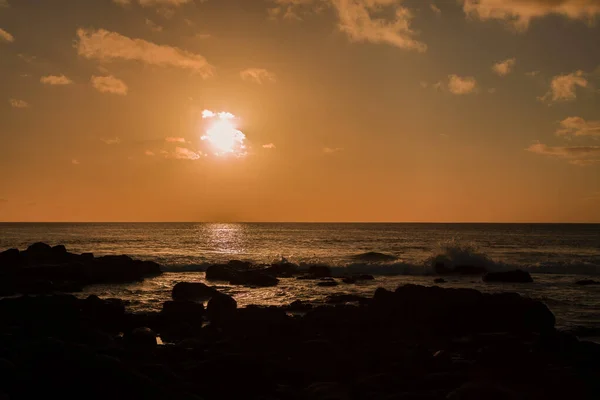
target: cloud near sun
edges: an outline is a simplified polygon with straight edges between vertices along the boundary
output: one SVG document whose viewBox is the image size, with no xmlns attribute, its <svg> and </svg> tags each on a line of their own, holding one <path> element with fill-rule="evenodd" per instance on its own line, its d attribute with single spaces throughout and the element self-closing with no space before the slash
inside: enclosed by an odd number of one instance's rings
<svg viewBox="0 0 600 400">
<path fill-rule="evenodd" d="M 219 156 L 232 155 L 238 157 L 246 155 L 247 153 L 245 142 L 246 138 L 245 134 L 236 128 L 236 116 L 228 112 L 215 112 L 205 109 L 202 113 L 202 117 L 205 127 L 205 134 L 201 136 L 201 140 L 209 144 L 213 154 Z"/>
</svg>

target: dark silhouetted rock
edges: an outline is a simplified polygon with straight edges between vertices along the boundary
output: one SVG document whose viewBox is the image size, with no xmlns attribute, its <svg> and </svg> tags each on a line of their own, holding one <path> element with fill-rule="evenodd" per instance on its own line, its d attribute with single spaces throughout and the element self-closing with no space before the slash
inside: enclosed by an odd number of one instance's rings
<svg viewBox="0 0 600 400">
<path fill-rule="evenodd" d="M 279 283 L 278 279 L 265 273 L 261 271 L 255 270 L 250 270 L 246 271 L 239 271 L 228 281 L 232 284 L 251 286 L 267 287 L 271 286 L 275 286 Z"/>
<path fill-rule="evenodd" d="M 528 272 L 520 270 L 513 270 L 515 271 L 497 272 L 489 272 L 484 274 L 482 278 L 484 282 L 495 282 L 518 283 L 532 283 L 533 281 L 532 277 Z"/>
<path fill-rule="evenodd" d="M 210 287 L 203 283 L 199 282 L 179 282 L 173 287 L 172 292 L 172 296 L 173 300 L 180 301 L 188 301 L 207 300 L 218 292 L 215 288 Z"/>
<path fill-rule="evenodd" d="M 355 275 L 342 278 L 342 282 L 349 284 L 353 284 L 358 282 L 361 281 L 367 281 L 374 280 L 374 276 L 366 274 L 361 274 L 363 275 Z"/>
<path fill-rule="evenodd" d="M 157 336 L 154 331 L 147 327 L 139 327 L 132 330 L 132 332 L 128 335 L 126 337 L 127 342 L 132 346 L 133 346 L 145 349 L 150 349 L 156 347 L 157 343 Z"/>
<path fill-rule="evenodd" d="M 584 286 L 593 285 L 600 285 L 600 281 L 593 280 L 589 279 L 584 279 L 586 280 L 580 280 L 575 282 L 575 284 Z"/>
<path fill-rule="evenodd" d="M 446 283 L 446 280 L 442 278 L 436 278 L 435 280 L 434 278 L 434 283 L 438 284 L 445 283 Z"/>
<path fill-rule="evenodd" d="M 22 264 L 22 259 L 20 253 L 18 249 L 9 249 L 0 253 L 0 274 L 12 274 L 16 273 L 18 269 Z"/>
<path fill-rule="evenodd" d="M 337 286 L 340 284 L 332 278 L 321 278 L 319 282 L 318 281 L 317 286 L 326 287 L 332 287 Z"/>
<path fill-rule="evenodd" d="M 376 252 L 367 252 L 365 253 L 359 254 L 352 257 L 352 259 L 359 261 L 368 262 L 390 262 L 398 259 L 397 257 L 392 255 Z"/>
<path fill-rule="evenodd" d="M 282 263 L 273 264 L 262 271 L 270 276 L 279 277 L 291 277 L 298 273 L 298 268 L 295 264 L 287 262 L 280 262 Z"/>
<path fill-rule="evenodd" d="M 478 266 L 464 265 L 457 265 L 452 268 L 446 267 L 444 263 L 440 262 L 435 264 L 434 269 L 435 273 L 441 275 L 453 275 L 451 274 L 460 275 L 481 275 L 487 272 L 486 268 Z"/>
<path fill-rule="evenodd" d="M 296 300 L 290 304 L 287 308 L 287 310 L 294 312 L 298 312 L 307 311 L 313 308 L 313 305 L 309 303 L 304 302 L 300 300 Z"/>
<path fill-rule="evenodd" d="M 188 319 L 191 321 L 198 319 L 203 319 L 205 309 L 203 304 L 191 301 L 183 301 L 167 301 L 163 303 L 163 307 L 160 313 L 165 317 L 179 320 Z"/>
<path fill-rule="evenodd" d="M 307 271 L 309 275 L 315 278 L 320 278 L 331 277 L 332 275 L 331 270 L 329 267 L 325 266 L 313 265 L 315 266 L 310 266 Z"/>
<path fill-rule="evenodd" d="M 368 303 L 369 299 L 363 296 L 350 294 L 336 294 L 327 296 L 326 303 L 333 304 L 351 302 Z"/>
<path fill-rule="evenodd" d="M 207 307 L 207 316 L 210 321 L 218 323 L 222 321 L 231 320 L 235 316 L 237 308 L 237 304 L 236 300 L 232 297 L 226 294 L 218 292 L 209 301 Z"/>
<path fill-rule="evenodd" d="M 215 264 L 208 267 L 205 272 L 205 276 L 207 280 L 217 280 L 228 281 L 232 279 L 236 271 L 231 267 L 227 265 Z"/>
</svg>

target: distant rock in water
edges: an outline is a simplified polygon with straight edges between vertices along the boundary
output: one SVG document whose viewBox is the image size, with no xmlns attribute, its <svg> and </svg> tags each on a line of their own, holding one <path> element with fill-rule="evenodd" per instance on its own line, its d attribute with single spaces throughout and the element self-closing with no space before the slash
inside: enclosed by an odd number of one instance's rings
<svg viewBox="0 0 600 400">
<path fill-rule="evenodd" d="M 438 284 L 445 283 L 446 283 L 446 280 L 442 278 L 436 278 L 434 281 L 434 283 Z"/>
<path fill-rule="evenodd" d="M 376 252 L 367 252 L 365 253 L 358 254 L 351 257 L 353 260 L 367 262 L 389 262 L 394 261 L 398 259 L 397 257 L 392 255 Z"/>
<path fill-rule="evenodd" d="M 586 280 L 580 280 L 575 282 L 575 284 L 584 286 L 595 285 L 600 285 L 600 281 L 593 280 L 589 279 L 584 279 Z"/>
<path fill-rule="evenodd" d="M 487 272 L 486 268 L 478 266 L 472 265 L 457 265 L 452 268 L 448 268 L 445 264 L 441 262 L 437 262 L 434 267 L 435 274 L 444 275 L 481 275 Z"/>
<path fill-rule="evenodd" d="M 517 283 L 532 283 L 533 279 L 529 273 L 525 271 L 521 270 L 513 270 L 515 271 L 497 272 L 489 272 L 483 275 L 482 280 L 485 282 L 494 282 Z"/>
<path fill-rule="evenodd" d="M 342 282 L 349 284 L 352 284 L 356 283 L 360 281 L 370 281 L 375 279 L 372 275 L 365 274 L 361 274 L 363 275 L 354 275 L 342 278 Z"/>
<path fill-rule="evenodd" d="M 219 292 L 215 289 L 206 285 L 206 284 L 199 282 L 178 282 L 173 288 L 172 292 L 172 296 L 173 300 L 178 301 L 187 301 L 206 300 L 210 298 Z"/>
<path fill-rule="evenodd" d="M 262 270 L 258 269 L 253 269 L 252 264 L 238 261 L 234 261 L 227 264 L 216 264 L 208 267 L 205 274 L 207 280 L 217 280 L 226 281 L 231 284 L 240 285 L 263 287 L 275 286 L 279 283 L 278 279 Z"/>
</svg>

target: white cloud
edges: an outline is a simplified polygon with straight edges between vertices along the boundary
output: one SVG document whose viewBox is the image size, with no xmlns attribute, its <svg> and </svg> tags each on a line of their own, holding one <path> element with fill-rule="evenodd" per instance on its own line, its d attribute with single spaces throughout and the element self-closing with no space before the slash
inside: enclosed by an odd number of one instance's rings
<svg viewBox="0 0 600 400">
<path fill-rule="evenodd" d="M 121 139 L 117 137 L 113 138 L 101 138 L 100 140 L 106 144 L 109 145 L 119 144 L 121 143 Z"/>
<path fill-rule="evenodd" d="M 14 36 L 5 30 L 0 28 L 0 42 L 4 41 L 5 42 L 11 43 L 15 40 Z"/>
<path fill-rule="evenodd" d="M 277 5 L 269 11 L 272 18 L 279 16 L 289 19 L 299 19 L 297 10 L 311 10 L 319 12 L 326 7 L 332 7 L 338 19 L 338 29 L 347 35 L 352 42 L 366 42 L 391 45 L 403 49 L 423 52 L 427 50 L 427 45 L 415 39 L 418 33 L 411 28 L 413 15 L 408 8 L 401 6 L 403 0 L 270 0 Z M 383 17 L 383 15 L 392 15 L 392 17 Z"/>
<path fill-rule="evenodd" d="M 448 84 L 448 90 L 452 93 L 458 95 L 463 95 L 472 93 L 476 91 L 477 85 L 476 79 L 472 77 L 463 77 L 453 74 L 448 76 L 449 79 Z"/>
<path fill-rule="evenodd" d="M 262 147 L 266 149 L 274 149 L 276 148 L 275 144 L 271 143 L 267 143 L 269 144 L 264 144 Z"/>
<path fill-rule="evenodd" d="M 183 138 L 179 137 L 168 137 L 164 139 L 166 142 L 175 143 L 184 143 L 187 141 Z"/>
<path fill-rule="evenodd" d="M 511 58 L 497 63 L 493 65 L 492 69 L 497 75 L 501 76 L 505 76 L 509 74 L 513 69 L 516 63 L 516 58 Z"/>
<path fill-rule="evenodd" d="M 596 136 L 600 137 L 600 121 L 587 121 L 580 117 L 569 117 L 560 122 L 560 128 L 555 132 L 559 136 Z"/>
<path fill-rule="evenodd" d="M 64 75 L 47 75 L 49 76 L 44 76 L 40 78 L 40 82 L 44 84 L 51 85 L 68 85 L 73 83 L 73 81 Z"/>
<path fill-rule="evenodd" d="M 30 107 L 29 103 L 23 100 L 15 99 L 10 99 L 9 102 L 13 108 L 28 108 Z"/>
<path fill-rule="evenodd" d="M 533 19 L 544 17 L 551 14 L 561 15 L 573 19 L 577 19 L 590 21 L 596 16 L 600 14 L 600 1 L 596 0 L 459 0 L 463 2 L 463 10 L 468 16 L 485 21 L 493 19 L 502 20 L 506 21 L 518 30 L 522 31 L 526 30 Z"/>
<path fill-rule="evenodd" d="M 267 82 L 276 83 L 276 75 L 273 73 L 265 69 L 255 68 L 250 68 L 240 72 L 240 75 L 243 80 L 251 81 L 255 83 L 260 84 Z"/>
<path fill-rule="evenodd" d="M 102 93 L 107 93 L 121 95 L 126 95 L 128 92 L 128 86 L 121 80 L 111 75 L 109 76 L 92 76 L 91 81 L 92 84 L 95 89 Z"/>
<path fill-rule="evenodd" d="M 160 45 L 140 39 L 133 39 L 120 34 L 102 29 L 96 30 L 79 29 L 77 33 L 78 39 L 77 46 L 78 54 L 86 58 L 104 61 L 124 60 L 141 62 L 162 67 L 172 67 L 186 69 L 199 74 L 205 78 L 212 76 L 214 67 L 210 65 L 204 57 L 172 46 Z"/>
<path fill-rule="evenodd" d="M 527 151 L 542 155 L 563 158 L 582 158 L 600 155 L 600 146 L 548 146 L 539 142 L 533 144 L 526 149 Z"/>
<path fill-rule="evenodd" d="M 585 88 L 588 86 L 588 82 L 584 75 L 583 71 L 579 70 L 570 74 L 556 76 L 552 79 L 549 91 L 544 96 L 538 97 L 538 100 L 546 102 L 568 101 L 572 101 L 576 99 L 576 88 L 579 87 Z"/>
<path fill-rule="evenodd" d="M 153 151 L 147 150 L 146 150 L 144 154 L 147 156 L 155 156 L 155 153 Z"/>
</svg>

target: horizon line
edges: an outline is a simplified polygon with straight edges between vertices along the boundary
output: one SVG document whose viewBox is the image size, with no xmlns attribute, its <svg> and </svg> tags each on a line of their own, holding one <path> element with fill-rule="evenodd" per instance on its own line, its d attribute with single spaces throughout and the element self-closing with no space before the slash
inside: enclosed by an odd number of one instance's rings
<svg viewBox="0 0 600 400">
<path fill-rule="evenodd" d="M 584 221 L 554 221 L 550 222 L 546 221 L 501 221 L 503 222 L 493 221 L 0 221 L 0 224 L 508 224 L 565 224 L 600 224 L 600 221 L 582 222 Z"/>
</svg>

